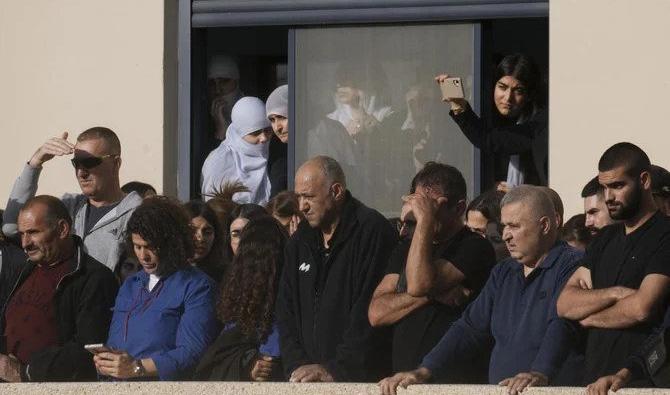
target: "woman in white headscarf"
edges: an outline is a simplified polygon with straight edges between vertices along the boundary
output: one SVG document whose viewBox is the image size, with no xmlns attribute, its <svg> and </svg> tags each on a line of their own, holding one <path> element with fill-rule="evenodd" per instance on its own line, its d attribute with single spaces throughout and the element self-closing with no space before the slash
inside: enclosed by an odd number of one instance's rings
<svg viewBox="0 0 670 395">
<path fill-rule="evenodd" d="M 272 130 L 266 116 L 265 105 L 260 99 L 253 97 L 244 97 L 235 104 L 231 113 L 231 123 L 227 131 L 225 140 L 214 150 L 210 153 L 204 163 L 202 170 L 202 186 L 201 191 L 205 200 L 209 200 L 209 195 L 221 189 L 225 183 L 239 181 L 248 188 L 250 192 L 240 192 L 233 195 L 233 200 L 239 203 L 253 203 L 262 205 L 268 202 L 270 195 L 270 184 L 267 168 L 269 149 L 269 140 L 272 135 Z"/>
<path fill-rule="evenodd" d="M 287 188 L 287 145 L 289 137 L 288 108 L 288 85 L 282 85 L 275 89 L 269 96 L 266 102 L 266 113 L 267 117 L 270 122 L 275 135 L 270 142 L 270 148 L 268 169 L 271 186 L 271 198 Z"/>
</svg>

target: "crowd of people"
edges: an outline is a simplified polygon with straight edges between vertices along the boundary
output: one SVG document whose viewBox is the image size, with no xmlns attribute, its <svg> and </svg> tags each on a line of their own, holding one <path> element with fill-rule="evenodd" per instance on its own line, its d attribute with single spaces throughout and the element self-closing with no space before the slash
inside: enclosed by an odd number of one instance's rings
<svg viewBox="0 0 670 395">
<path fill-rule="evenodd" d="M 151 186 L 137 181 L 120 186 L 121 144 L 115 133 L 104 126 L 87 129 L 70 142 L 67 133 L 50 139 L 37 149 L 14 183 L 3 217 L 0 251 L 0 380 L 10 382 L 133 380 L 289 381 L 294 382 L 377 382 L 382 394 L 396 394 L 397 388 L 420 383 L 486 383 L 503 385 L 514 395 L 531 386 L 585 386 L 589 394 L 601 394 L 626 386 L 670 386 L 665 336 L 670 323 L 670 172 L 652 164 L 643 150 L 627 141 L 612 145 L 602 155 L 583 191 L 584 212 L 565 221 L 561 197 L 546 185 L 546 154 L 535 141 L 546 137 L 540 108 L 526 108 L 533 86 L 525 86 L 526 59 L 517 55 L 503 59 L 493 96 L 501 116 L 510 118 L 504 128 L 487 126 L 463 100 L 449 100 L 452 116 L 473 143 L 500 156 L 503 167 L 491 189 L 468 201 L 466 182 L 460 170 L 445 163 L 427 161 L 406 185 L 407 195 L 399 196 L 400 218 L 387 218 L 351 194 L 342 165 L 329 156 L 315 156 L 299 166 L 292 191 L 287 190 L 286 145 L 290 136 L 287 86 L 281 86 L 263 103 L 259 98 L 241 97 L 232 107 L 225 137 L 203 165 L 202 199 L 182 202 L 157 194 Z M 70 157 L 81 192 L 57 197 L 36 194 L 43 165 L 55 157 Z M 518 139 L 515 147 L 506 136 Z"/>
</svg>

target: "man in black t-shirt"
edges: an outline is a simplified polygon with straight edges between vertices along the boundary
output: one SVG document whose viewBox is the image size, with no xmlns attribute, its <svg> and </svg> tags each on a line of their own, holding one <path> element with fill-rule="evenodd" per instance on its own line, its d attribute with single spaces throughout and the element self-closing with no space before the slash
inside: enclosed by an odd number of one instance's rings
<svg viewBox="0 0 670 395">
<path fill-rule="evenodd" d="M 404 202 L 401 218 L 405 227 L 415 224 L 414 233 L 398 245 L 391 255 L 385 276 L 377 287 L 369 308 L 369 319 L 373 326 L 393 325 L 393 342 L 392 349 L 393 371 L 413 370 L 442 337 L 453 322 L 459 318 L 468 301 L 482 288 L 495 261 L 495 253 L 490 243 L 465 227 L 462 219 L 465 208 L 466 186 L 461 173 L 454 167 L 436 163 L 429 163 L 414 177 L 410 195 L 403 198 Z M 478 371 L 469 365 L 467 378 L 463 376 L 463 372 L 454 372 L 454 377 L 444 378 L 448 381 L 475 381 L 479 378 L 486 380 L 486 359 L 482 359 L 484 368 Z"/>
<path fill-rule="evenodd" d="M 612 375 L 624 368 L 627 358 L 651 334 L 654 327 L 660 324 L 667 304 L 667 296 L 670 289 L 670 220 L 658 211 L 652 196 L 649 157 L 638 147 L 629 143 L 618 143 L 608 149 L 600 158 L 598 179 L 604 190 L 605 199 L 610 216 L 623 222 L 605 227 L 589 248 L 580 268 L 575 272 L 567 283 L 557 303 L 558 316 L 577 321 L 589 331 L 586 344 L 584 381 L 589 384 L 602 376 Z M 646 383 L 633 383 L 641 386 Z M 595 390 L 590 386 L 589 391 Z"/>
</svg>

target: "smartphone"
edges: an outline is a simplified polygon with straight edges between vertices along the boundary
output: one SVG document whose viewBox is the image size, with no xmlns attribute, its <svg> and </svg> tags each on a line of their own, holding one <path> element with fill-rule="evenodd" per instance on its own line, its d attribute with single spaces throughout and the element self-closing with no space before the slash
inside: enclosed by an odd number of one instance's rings
<svg viewBox="0 0 670 395">
<path fill-rule="evenodd" d="M 442 93 L 443 99 L 450 99 L 457 98 L 464 99 L 464 93 L 461 78 L 459 77 L 450 77 L 441 82 L 440 86 Z"/>
<path fill-rule="evenodd" d="M 103 352 L 110 352 L 111 350 L 103 344 L 99 343 L 100 344 L 88 344 L 84 346 L 85 349 L 93 354 L 95 354 Z"/>
</svg>

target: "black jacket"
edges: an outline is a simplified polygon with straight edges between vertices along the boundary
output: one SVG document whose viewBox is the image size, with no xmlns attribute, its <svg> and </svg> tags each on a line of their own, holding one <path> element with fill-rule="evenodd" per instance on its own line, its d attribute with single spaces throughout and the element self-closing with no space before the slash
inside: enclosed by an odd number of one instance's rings
<svg viewBox="0 0 670 395">
<path fill-rule="evenodd" d="M 520 165 L 524 174 L 526 184 L 541 185 L 547 185 L 548 175 L 548 127 L 547 110 L 542 110 L 526 122 L 519 124 L 511 122 L 495 126 L 484 121 L 469 108 L 456 116 L 452 110 L 450 114 L 461 130 L 471 143 L 482 151 L 483 157 L 483 185 L 488 188 L 496 181 L 506 180 L 510 156 L 518 154 L 520 158 Z"/>
<path fill-rule="evenodd" d="M 272 136 L 269 149 L 268 168 L 268 175 L 271 187 L 271 198 L 277 195 L 278 193 L 286 190 L 288 185 L 287 176 L 287 158 L 288 152 L 286 143 L 282 143 L 276 136 Z"/>
<path fill-rule="evenodd" d="M 373 292 L 383 275 L 388 258 L 397 241 L 397 234 L 388 221 L 379 213 L 365 206 L 348 193 L 342 210 L 340 222 L 331 241 L 329 254 L 324 254 L 323 239 L 320 230 L 313 229 L 304 220 L 286 246 L 285 265 L 279 289 L 277 312 L 282 360 L 287 377 L 299 366 L 314 363 L 323 364 L 337 381 L 375 381 L 390 371 L 390 339 L 388 329 L 373 329 L 368 320 L 368 308 Z"/>
<path fill-rule="evenodd" d="M 74 235 L 76 242 L 76 258 L 66 263 L 71 265 L 71 271 L 58 284 L 54 300 L 58 327 L 58 345 L 33 353 L 27 365 L 27 374 L 30 380 L 38 382 L 49 381 L 97 381 L 97 373 L 90 353 L 84 349 L 84 344 L 104 343 L 107 338 L 112 315 L 112 310 L 118 289 L 118 283 L 113 274 L 108 268 L 83 252 L 80 239 Z M 36 266 L 29 261 L 23 268 L 7 299 L 9 301 L 14 293 Z M 6 307 L 6 303 L 2 309 L 3 318 Z M 2 330 L 4 334 L 4 321 Z"/>
<path fill-rule="evenodd" d="M 207 350 L 196 367 L 193 379 L 197 381 L 251 381 L 250 373 L 254 363 L 260 356 L 259 349 L 259 340 L 245 335 L 236 326 L 230 329 L 222 331 L 214 342 Z M 281 369 L 281 359 L 273 365 L 269 381 L 280 381 L 284 378 Z"/>
<path fill-rule="evenodd" d="M 7 242 L 0 242 L 0 307 L 5 305 L 8 299 L 10 291 L 16 282 L 21 270 L 27 263 L 27 257 L 23 250 L 11 243 Z M 0 328 L 4 328 L 4 313 L 0 317 Z M 4 341 L 0 346 L 0 353 L 6 354 L 4 348 Z"/>
</svg>

